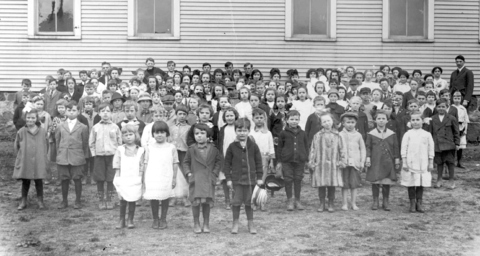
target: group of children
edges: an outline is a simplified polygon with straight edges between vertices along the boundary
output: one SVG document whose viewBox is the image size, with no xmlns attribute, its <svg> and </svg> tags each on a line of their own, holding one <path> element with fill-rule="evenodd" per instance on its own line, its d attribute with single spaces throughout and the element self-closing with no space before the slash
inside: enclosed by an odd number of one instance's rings
<svg viewBox="0 0 480 256">
<path fill-rule="evenodd" d="M 25 209 L 31 179 L 35 182 L 39 208 L 45 208 L 43 201 L 43 180 L 57 178 L 61 180 L 62 198 L 59 209 L 67 208 L 69 185 L 74 180 L 76 198 L 72 208 L 81 209 L 82 180 L 89 185 L 91 178 L 96 182 L 99 209 L 113 209 L 116 193 L 120 200 L 120 221 L 117 228 L 132 228 L 136 204 L 142 199 L 149 200 L 153 218 L 153 228 L 166 229 L 168 208 L 180 201 L 192 209 L 195 233 L 209 233 L 210 208 L 215 204 L 215 185 L 223 186 L 226 209 L 232 210 L 233 217 L 232 234 L 238 233 L 240 208 L 244 206 L 248 221 L 249 232 L 254 234 L 252 192 L 255 186 L 262 186 L 269 175 L 285 181 L 287 211 L 305 209 L 301 199 L 302 182 L 305 173 L 309 173 L 312 187 L 317 188 L 320 202 L 319 212 L 326 211 L 333 212 L 336 186 L 342 188 L 343 210 L 359 210 L 356 202 L 357 188 L 361 186 L 361 172 L 366 171 L 366 180 L 372 184 L 372 210 L 380 209 L 379 194 L 382 189 L 382 209 L 390 211 L 389 196 L 391 187 L 400 179 L 400 184 L 408 188 L 411 212 L 423 212 L 423 187 L 431 187 L 431 171 L 436 163 L 438 173 L 436 187 L 441 187 L 445 164 L 449 174 L 449 188 L 454 189 L 454 163 L 457 155 L 457 166 L 461 167 L 462 148 L 466 146 L 467 113 L 463 105 L 461 92 L 455 92 L 451 104 L 448 84 L 442 83 L 437 67 L 422 79 L 415 70 L 411 78 L 405 70 L 384 66 L 378 71 L 355 72 L 352 66 L 343 70 L 310 69 L 307 73 L 307 81 L 301 81 L 297 70 L 287 70 L 288 79 L 282 84 L 280 70 L 271 69 L 269 82 L 250 62 L 245 65 L 245 75 L 228 61 L 224 70 L 218 69 L 210 73 L 211 64 L 205 63 L 201 74 L 185 66 L 182 71 L 175 71 L 175 62 L 169 62 L 167 73 L 154 67 L 154 59 L 148 58 L 146 70 L 139 69 L 128 83 L 119 78 L 122 70 L 103 63 L 105 73 L 80 71 L 79 75 L 82 82 L 78 83 L 62 69 L 57 73 L 58 79 L 47 77 L 47 87 L 38 94 L 31 92 L 29 79 L 22 80 L 22 89 L 17 95 L 14 122 L 18 130 L 15 145 L 17 156 L 13 178 L 22 180 L 22 199 L 18 209 Z M 260 204 L 260 210 L 266 210 L 266 204 Z M 200 213 L 204 215 L 200 226 Z"/>
</svg>

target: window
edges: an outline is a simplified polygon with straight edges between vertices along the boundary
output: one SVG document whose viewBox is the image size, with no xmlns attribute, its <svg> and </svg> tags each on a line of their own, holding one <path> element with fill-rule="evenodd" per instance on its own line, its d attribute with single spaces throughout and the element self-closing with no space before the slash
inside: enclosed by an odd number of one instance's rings
<svg viewBox="0 0 480 256">
<path fill-rule="evenodd" d="M 434 4 L 434 0 L 384 0 L 383 11 L 384 15 L 383 22 L 383 37 L 384 41 L 411 41 L 413 42 L 424 41 L 428 42 L 433 41 L 434 23 L 433 18 Z"/>
<path fill-rule="evenodd" d="M 178 40 L 180 37 L 179 31 L 180 27 L 179 17 L 180 13 L 180 7 L 179 0 L 128 0 L 128 10 L 129 14 L 128 19 L 128 39 L 169 39 Z"/>
<path fill-rule="evenodd" d="M 37 38 L 44 39 L 80 39 L 81 35 L 80 22 L 81 11 L 80 4 L 80 0 L 28 0 L 28 36 L 33 39 Z"/>
<path fill-rule="evenodd" d="M 311 41 L 331 41 L 336 39 L 336 0 L 286 0 L 286 18 L 285 39 L 288 40 Z"/>
</svg>

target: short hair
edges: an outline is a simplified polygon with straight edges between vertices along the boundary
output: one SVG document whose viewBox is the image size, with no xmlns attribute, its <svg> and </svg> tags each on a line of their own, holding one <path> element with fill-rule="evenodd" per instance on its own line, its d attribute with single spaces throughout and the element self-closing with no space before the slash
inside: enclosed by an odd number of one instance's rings
<svg viewBox="0 0 480 256">
<path fill-rule="evenodd" d="M 138 104 L 131 100 L 127 100 L 127 101 L 123 103 L 122 108 L 123 106 L 124 112 L 127 108 L 128 109 L 132 107 L 134 107 L 136 112 L 138 111 Z"/>
<path fill-rule="evenodd" d="M 60 100 L 56 101 L 56 106 L 63 105 L 61 106 L 65 106 L 69 103 L 64 99 L 58 99 Z"/>
<path fill-rule="evenodd" d="M 433 87 L 434 87 L 434 83 L 431 81 L 426 81 L 424 85 L 424 88 L 427 84 L 431 84 L 432 86 Z"/>
<path fill-rule="evenodd" d="M 386 116 L 388 121 L 390 118 L 390 117 L 386 111 L 382 109 L 377 109 L 375 113 L 374 118 L 375 120 L 377 117 L 377 116 L 382 114 Z"/>
<path fill-rule="evenodd" d="M 315 77 L 316 77 L 320 76 L 318 75 L 318 71 L 317 70 L 312 68 L 313 69 L 309 69 L 306 74 L 306 78 L 310 78 L 310 73 L 313 73 L 311 72 L 315 73 Z"/>
<path fill-rule="evenodd" d="M 147 63 L 149 61 L 153 62 L 154 63 L 155 63 L 154 59 L 150 57 L 146 59 L 145 63 Z"/>
<path fill-rule="evenodd" d="M 393 93 L 397 96 L 402 96 L 403 98 L 404 94 L 400 91 L 396 91 Z"/>
<path fill-rule="evenodd" d="M 186 106 L 182 105 L 178 105 L 176 108 L 175 113 L 176 114 L 180 111 L 184 112 L 184 113 L 188 114 L 189 111 L 188 110 Z"/>
<path fill-rule="evenodd" d="M 439 96 L 441 96 L 445 94 L 450 94 L 450 91 L 447 89 L 443 89 L 439 92 Z"/>
<path fill-rule="evenodd" d="M 383 78 L 379 80 L 379 84 L 385 81 L 388 83 L 389 83 L 389 80 L 387 78 Z"/>
<path fill-rule="evenodd" d="M 121 133 L 124 134 L 129 133 L 133 133 L 135 136 L 135 141 L 137 144 L 140 140 L 140 136 L 138 131 L 138 127 L 136 125 L 130 124 L 125 124 L 121 129 Z"/>
<path fill-rule="evenodd" d="M 434 91 L 429 91 L 426 93 L 426 97 L 430 96 L 434 96 L 435 100 L 437 97 L 437 96 Z"/>
<path fill-rule="evenodd" d="M 290 110 L 286 115 L 286 119 L 287 121 L 290 117 L 294 116 L 298 116 L 300 117 L 301 115 L 299 111 L 295 110 Z"/>
<path fill-rule="evenodd" d="M 111 66 L 112 65 L 108 62 L 105 61 L 101 63 L 101 66 L 106 65 L 107 65 Z"/>
<path fill-rule="evenodd" d="M 94 108 L 96 104 L 95 105 L 96 101 L 95 98 L 90 96 L 86 96 L 88 97 L 85 97 L 84 101 L 84 105 L 88 104 L 86 103 L 91 103 L 93 106 Z"/>
<path fill-rule="evenodd" d="M 226 122 L 226 113 L 229 112 L 233 112 L 235 117 L 235 120 L 238 120 L 239 116 L 239 114 L 237 110 L 233 107 L 227 107 L 224 112 L 222 118 L 223 121 Z"/>
<path fill-rule="evenodd" d="M 173 61 L 171 60 L 167 62 L 167 65 L 174 64 L 172 65 L 176 66 L 176 63 Z"/>
<path fill-rule="evenodd" d="M 58 71 L 56 72 L 60 74 L 63 75 L 67 72 L 62 68 L 61 68 L 57 70 Z"/>
<path fill-rule="evenodd" d="M 87 74 L 87 71 L 86 70 L 83 70 L 79 71 L 79 76 L 81 76 L 81 74 Z"/>
<path fill-rule="evenodd" d="M 412 116 L 416 115 L 420 115 L 421 118 L 423 118 L 423 113 L 418 110 L 416 110 L 411 113 L 410 114 L 410 120 Z"/>
<path fill-rule="evenodd" d="M 109 90 L 105 90 L 103 91 L 102 92 L 102 96 L 108 94 L 113 95 L 113 92 Z"/>
<path fill-rule="evenodd" d="M 418 106 L 419 103 L 417 99 L 410 99 L 409 101 L 408 99 L 407 106 L 410 106 L 412 104 L 417 104 Z"/>
<path fill-rule="evenodd" d="M 325 104 L 326 102 L 326 100 L 323 96 L 320 95 L 316 96 L 313 100 L 313 104 L 314 106 L 316 102 L 323 101 Z"/>
<path fill-rule="evenodd" d="M 358 96 L 354 96 L 350 98 L 350 102 L 355 101 L 359 101 L 360 103 L 364 100 L 360 99 L 362 98 Z"/>
<path fill-rule="evenodd" d="M 77 102 L 73 100 L 72 100 L 66 105 L 66 109 L 73 109 L 71 108 L 76 107 L 78 111 L 78 109 Z"/>
<path fill-rule="evenodd" d="M 207 66 L 211 67 L 211 64 L 207 62 L 202 64 L 202 68 L 205 68 L 203 67 Z"/>
<path fill-rule="evenodd" d="M 45 104 L 45 99 L 41 96 L 35 96 L 34 98 L 33 96 L 32 102 L 34 103 L 38 101 L 43 101 Z"/>
<path fill-rule="evenodd" d="M 39 116 L 38 112 L 40 111 L 36 110 L 38 109 L 32 108 L 31 109 L 26 112 L 25 112 L 24 116 L 26 119 L 26 115 L 29 114 L 34 114 L 36 117 L 36 121 L 38 122 L 39 120 Z M 39 125 L 36 123 L 36 124 L 38 127 Z"/>
<path fill-rule="evenodd" d="M 255 115 L 259 115 L 266 116 L 266 112 L 263 110 L 259 108 L 254 108 L 252 111 L 252 117 L 257 116 Z"/>
<path fill-rule="evenodd" d="M 202 104 L 197 108 L 196 113 L 197 117 L 198 116 L 201 110 L 204 109 L 208 109 L 210 114 L 210 117 L 212 117 L 214 113 L 213 109 L 210 105 L 206 104 Z"/>
<path fill-rule="evenodd" d="M 157 121 L 153 123 L 152 127 L 152 131 L 151 132 L 153 137 L 155 132 L 165 132 L 167 135 L 167 137 L 170 136 L 169 128 L 166 122 L 162 121 Z"/>
<path fill-rule="evenodd" d="M 439 73 L 443 73 L 443 69 L 441 67 L 437 66 L 433 68 L 431 72 L 433 74 L 437 69 L 441 72 Z"/>
<path fill-rule="evenodd" d="M 244 128 L 248 130 L 250 130 L 251 124 L 250 120 L 247 118 L 239 118 L 234 122 L 234 126 L 235 130 Z"/>
<path fill-rule="evenodd" d="M 202 123 L 197 123 L 193 125 L 193 131 L 195 131 L 195 129 L 202 130 L 200 131 L 205 131 L 207 133 L 207 137 L 211 137 L 213 136 L 213 132 L 211 128 L 206 124 Z"/>
<path fill-rule="evenodd" d="M 49 79 L 48 82 L 48 84 L 51 84 L 53 82 L 57 83 L 57 80 L 55 79 Z"/>
<path fill-rule="evenodd" d="M 101 103 L 98 108 L 98 112 L 99 112 L 104 109 L 108 107 L 111 112 L 112 108 L 112 105 L 111 107 L 110 103 Z"/>
<path fill-rule="evenodd" d="M 182 70 L 185 69 L 189 69 L 187 70 L 191 71 L 191 69 L 188 65 L 184 65 L 186 66 L 183 66 Z"/>
<path fill-rule="evenodd" d="M 163 115 L 165 110 L 163 107 L 164 106 L 155 106 L 151 108 L 150 111 L 154 114 L 156 114 Z"/>
<path fill-rule="evenodd" d="M 109 81 L 108 79 L 107 88 L 109 88 L 111 86 L 118 86 L 117 82 L 115 81 L 117 80 L 111 79 Z"/>
<path fill-rule="evenodd" d="M 22 84 L 23 85 L 24 84 L 28 86 L 29 87 L 31 87 L 31 83 L 32 84 L 30 79 L 22 79 L 21 85 Z"/>
<path fill-rule="evenodd" d="M 355 120 L 356 124 L 358 121 L 358 117 L 357 117 L 346 115 L 347 116 L 342 116 L 340 121 L 343 123 L 345 120 Z M 332 119 L 333 121 L 333 118 Z"/>
<path fill-rule="evenodd" d="M 449 106 L 449 102 L 448 100 L 444 98 L 441 98 L 437 100 L 436 103 L 437 106 L 444 103 L 448 106 Z"/>
<path fill-rule="evenodd" d="M 253 65 L 250 63 L 248 62 L 244 64 L 244 68 L 245 68 L 250 65 L 253 69 Z"/>
<path fill-rule="evenodd" d="M 226 62 L 224 66 L 226 67 L 224 68 L 227 68 L 232 65 L 233 65 L 233 63 L 229 61 L 227 62 Z"/>
<path fill-rule="evenodd" d="M 426 98 L 426 93 L 423 91 L 418 91 L 416 97 L 421 96 L 425 96 Z"/>
<path fill-rule="evenodd" d="M 86 84 L 85 87 L 86 88 L 94 88 L 94 87 L 93 83 L 90 83 L 90 82 Z"/>
</svg>

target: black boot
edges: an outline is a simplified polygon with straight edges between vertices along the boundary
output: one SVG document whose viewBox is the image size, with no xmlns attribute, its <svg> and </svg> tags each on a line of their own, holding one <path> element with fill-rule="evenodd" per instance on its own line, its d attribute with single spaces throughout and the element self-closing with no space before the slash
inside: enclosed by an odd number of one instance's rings
<svg viewBox="0 0 480 256">
<path fill-rule="evenodd" d="M 248 227 L 250 234 L 256 234 L 257 232 L 257 231 L 254 225 L 253 220 L 253 210 L 251 206 L 245 206 L 245 210 L 247 217 L 248 223 Z"/>
<path fill-rule="evenodd" d="M 61 181 L 62 193 L 62 202 L 58 207 L 58 209 L 64 209 L 68 207 L 68 195 L 70 180 L 63 180 Z"/>
<path fill-rule="evenodd" d="M 125 228 L 125 217 L 126 213 L 127 203 L 125 200 L 121 200 L 120 203 L 120 215 L 119 222 L 116 228 L 119 229 Z"/>
<path fill-rule="evenodd" d="M 238 234 L 239 219 L 240 211 L 240 206 L 232 206 L 233 222 L 231 233 L 234 234 Z"/>
<path fill-rule="evenodd" d="M 377 184 L 372 184 L 372 189 L 373 201 L 371 209 L 373 210 L 377 210 L 379 207 L 379 185 Z"/>
<path fill-rule="evenodd" d="M 135 212 L 136 204 L 135 202 L 128 202 L 128 210 L 129 208 L 128 215 L 127 228 L 129 229 L 133 229 L 135 226 L 133 221 Z"/>
<path fill-rule="evenodd" d="M 27 206 L 28 193 L 30 185 L 30 180 L 26 179 L 23 179 L 22 182 L 22 192 L 21 190 L 22 197 L 21 202 L 17 209 L 18 210 L 22 210 L 26 208 Z"/>
<path fill-rule="evenodd" d="M 82 181 L 81 179 L 78 179 L 74 180 L 75 187 L 76 199 L 74 203 L 73 209 L 80 209 L 82 207 L 81 204 L 82 185 Z"/>
<path fill-rule="evenodd" d="M 199 234 L 203 231 L 202 230 L 200 226 L 200 222 L 199 220 L 200 214 L 200 205 L 196 206 L 192 206 L 192 212 L 194 220 L 194 226 L 193 230 L 195 234 Z"/>
<path fill-rule="evenodd" d="M 167 199 L 161 201 L 161 210 L 160 223 L 159 228 L 162 229 L 166 229 L 167 227 L 167 223 L 166 218 L 169 206 L 169 200 Z"/>
<path fill-rule="evenodd" d="M 202 204 L 202 205 L 203 216 L 204 220 L 202 229 L 203 233 L 210 233 L 209 224 L 210 209 L 210 205 L 208 204 Z"/>
<path fill-rule="evenodd" d="M 150 204 L 153 218 L 153 222 L 152 227 L 154 229 L 159 229 L 159 200 L 150 200 Z"/>
<path fill-rule="evenodd" d="M 390 185 L 383 185 L 382 191 L 383 199 L 383 208 L 385 211 L 389 211 L 391 210 L 389 206 L 389 201 Z"/>
</svg>

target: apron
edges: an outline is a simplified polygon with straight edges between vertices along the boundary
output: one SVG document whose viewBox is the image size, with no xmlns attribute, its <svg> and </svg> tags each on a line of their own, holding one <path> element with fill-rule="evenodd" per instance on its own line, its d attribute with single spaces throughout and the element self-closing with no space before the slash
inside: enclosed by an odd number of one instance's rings
<svg viewBox="0 0 480 256">
<path fill-rule="evenodd" d="M 115 175 L 113 182 L 117 192 L 122 199 L 129 202 L 133 202 L 141 199 L 142 193 L 142 176 L 140 176 L 140 161 L 141 157 L 144 152 L 144 148 L 139 147 L 135 156 L 126 156 L 125 151 L 125 147 L 122 146 L 118 148 L 121 153 L 120 171 L 119 175 Z"/>
</svg>

